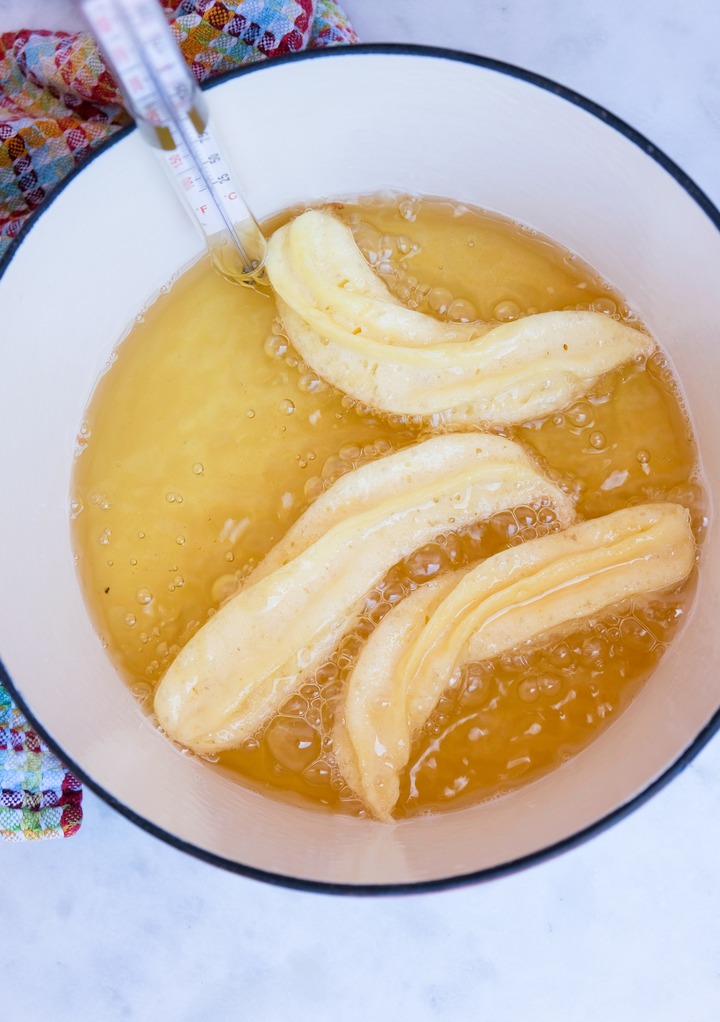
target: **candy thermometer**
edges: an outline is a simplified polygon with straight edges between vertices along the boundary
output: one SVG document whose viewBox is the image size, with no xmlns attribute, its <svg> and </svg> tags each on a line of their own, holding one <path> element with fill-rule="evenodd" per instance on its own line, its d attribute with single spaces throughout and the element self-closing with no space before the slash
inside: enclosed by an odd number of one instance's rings
<svg viewBox="0 0 720 1022">
<path fill-rule="evenodd" d="M 266 242 L 238 187 L 227 159 L 209 127 L 207 102 L 188 68 L 157 0 L 81 0 L 82 9 L 143 136 L 160 156 L 183 203 L 204 233 L 214 266 L 228 281 L 251 284 L 261 273 L 266 253 Z"/>
</svg>

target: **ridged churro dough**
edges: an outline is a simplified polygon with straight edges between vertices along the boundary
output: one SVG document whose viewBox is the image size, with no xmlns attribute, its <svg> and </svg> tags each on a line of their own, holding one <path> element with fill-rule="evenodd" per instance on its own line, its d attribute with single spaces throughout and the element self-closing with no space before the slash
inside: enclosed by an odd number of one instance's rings
<svg viewBox="0 0 720 1022">
<path fill-rule="evenodd" d="M 368 464 L 341 478 L 307 510 L 268 558 L 267 571 L 261 563 L 255 577 L 195 634 L 173 662 L 156 692 L 154 704 L 158 720 L 171 737 L 199 753 L 235 746 L 255 732 L 301 684 L 304 675 L 322 664 L 352 620 L 359 600 L 401 559 L 447 528 L 458 528 L 502 510 L 548 497 L 555 505 L 559 523 L 566 526 L 575 515 L 571 499 L 540 472 L 520 445 L 493 435 L 461 433 L 441 435 Z"/>
<path fill-rule="evenodd" d="M 486 660 L 532 638 L 551 635 L 554 631 L 621 601 L 665 589 L 686 579 L 694 564 L 695 548 L 688 512 L 679 505 L 661 503 L 628 508 L 500 552 L 469 571 L 452 573 L 412 594 L 382 621 L 363 649 L 348 684 L 343 715 L 334 732 L 335 754 L 344 777 L 378 819 L 389 821 L 399 793 L 399 776 L 408 761 L 412 737 L 429 717 L 456 668 L 464 662 Z"/>
<path fill-rule="evenodd" d="M 449 323 L 405 306 L 393 295 L 365 261 L 349 228 L 329 213 L 311 209 L 276 231 L 270 241 L 266 266 L 283 324 L 296 349 L 313 369 L 340 390 L 367 405 L 390 413 L 441 417 L 444 422 L 482 424 L 520 423 L 556 412 L 583 395 L 602 374 L 653 350 L 655 344 L 647 334 L 598 312 L 565 310 L 532 315 L 495 327 L 479 323 Z"/>
</svg>

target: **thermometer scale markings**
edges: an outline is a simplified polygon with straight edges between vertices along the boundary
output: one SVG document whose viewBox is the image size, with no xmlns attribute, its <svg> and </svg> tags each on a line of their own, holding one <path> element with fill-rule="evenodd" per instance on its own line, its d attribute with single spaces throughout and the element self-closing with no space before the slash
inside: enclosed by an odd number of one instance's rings
<svg viewBox="0 0 720 1022">
<path fill-rule="evenodd" d="M 160 7 L 152 0 L 131 0 L 120 7 L 112 0 L 84 0 L 84 10 L 122 86 L 142 134 L 162 157 L 178 191 L 206 236 L 214 258 L 226 238 L 234 243 L 243 262 L 241 276 L 247 276 L 262 263 L 262 259 L 252 260 L 247 254 L 235 227 L 244 220 L 252 223 L 264 256 L 264 240 L 232 180 L 230 169 L 208 127 L 204 100 L 170 32 Z M 239 275 L 219 266 L 224 275 L 234 277 Z"/>
</svg>

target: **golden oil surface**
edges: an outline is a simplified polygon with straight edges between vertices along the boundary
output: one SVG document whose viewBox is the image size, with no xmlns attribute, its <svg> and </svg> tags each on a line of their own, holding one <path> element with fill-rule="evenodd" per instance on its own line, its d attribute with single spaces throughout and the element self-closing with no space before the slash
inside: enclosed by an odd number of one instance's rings
<svg viewBox="0 0 720 1022">
<path fill-rule="evenodd" d="M 433 432 L 422 420 L 380 416 L 328 387 L 294 354 L 278 326 L 272 297 L 226 283 L 202 259 L 140 316 L 94 394 L 81 429 L 72 489 L 73 534 L 88 608 L 118 670 L 149 711 L 154 688 L 180 648 L 239 586 L 247 573 L 321 491 L 345 471 Z M 414 744 L 398 807 L 399 816 L 482 800 L 534 779 L 584 747 L 624 707 L 651 672 L 688 604 L 690 586 L 677 592 L 612 609 L 550 645 L 517 649 L 494 661 L 469 665 L 445 695 Z M 586 264 L 543 236 L 503 218 L 445 201 L 379 195 L 353 204 L 333 204 L 336 213 L 350 224 L 360 247 L 391 289 L 406 303 L 444 319 L 502 321 L 557 308 L 591 309 L 631 321 L 635 318 L 623 300 Z M 696 536 L 702 530 L 703 502 L 693 436 L 668 364 L 660 351 L 646 362 L 633 364 L 603 378 L 585 398 L 551 418 L 503 432 L 535 450 L 552 476 L 577 496 L 579 514 L 591 518 L 645 500 L 675 499 L 691 509 Z M 245 782 L 274 794 L 363 816 L 364 812 L 333 765 L 331 728 L 343 685 L 363 640 L 394 603 L 436 573 L 473 561 L 550 529 L 548 509 L 526 507 L 443 537 L 399 565 L 369 594 L 361 627 L 343 640 L 334 656 L 253 739 L 213 760 Z"/>
</svg>

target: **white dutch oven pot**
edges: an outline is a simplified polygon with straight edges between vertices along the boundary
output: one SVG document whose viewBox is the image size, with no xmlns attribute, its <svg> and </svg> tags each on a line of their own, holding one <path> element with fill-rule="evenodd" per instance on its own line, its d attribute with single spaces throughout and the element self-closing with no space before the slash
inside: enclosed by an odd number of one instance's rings
<svg viewBox="0 0 720 1022">
<path fill-rule="evenodd" d="M 236 784 L 195 759 L 182 755 L 145 720 L 135 699 L 116 675 L 87 617 L 75 571 L 69 531 L 69 486 L 75 438 L 87 401 L 112 349 L 140 309 L 177 270 L 197 258 L 203 245 L 138 135 L 133 131 L 92 159 L 36 217 L 2 267 L 0 361 L 0 652 L 5 680 L 49 742 L 93 789 L 145 829 L 196 855 L 239 872 L 302 887 L 335 890 L 401 890 L 488 877 L 539 859 L 589 835 L 636 806 L 691 758 L 718 726 L 720 549 L 717 522 L 706 537 L 695 610 L 653 676 L 628 709 L 585 751 L 543 779 L 489 803 L 389 827 L 280 803 Z M 215 124 L 241 174 L 250 205 L 260 217 L 300 201 L 387 189 L 446 196 L 505 213 L 536 228 L 583 256 L 628 297 L 670 355 L 685 388 L 711 494 L 720 487 L 720 343 L 720 214 L 684 174 L 644 139 L 601 109 L 544 79 L 479 58 L 420 48 L 370 46 L 308 54 L 250 68 L 214 86 L 206 93 Z"/>
</svg>

